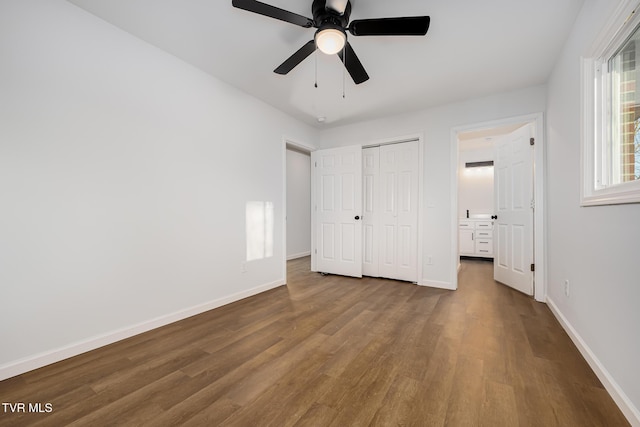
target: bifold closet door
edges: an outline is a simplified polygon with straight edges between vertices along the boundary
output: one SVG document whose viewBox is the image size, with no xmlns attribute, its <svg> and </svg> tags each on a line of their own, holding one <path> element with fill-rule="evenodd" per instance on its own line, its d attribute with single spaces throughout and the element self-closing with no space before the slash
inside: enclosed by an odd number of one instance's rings
<svg viewBox="0 0 640 427">
<path fill-rule="evenodd" d="M 380 198 L 379 163 L 379 155 L 380 151 L 379 147 L 363 148 L 363 216 L 363 257 L 362 274 L 368 276 L 375 277 L 379 277 L 379 234 Z"/>
<path fill-rule="evenodd" d="M 418 205 L 419 153 L 418 141 L 405 143 L 385 145 L 379 148 L 380 178 L 379 260 L 378 267 L 380 277 L 417 282 Z"/>
<path fill-rule="evenodd" d="M 419 170 L 419 142 L 407 142 L 363 149 L 359 146 L 314 151 L 312 155 L 314 198 L 313 207 L 314 247 L 312 251 L 312 271 L 359 277 L 363 275 L 417 282 L 418 200 Z"/>
<path fill-rule="evenodd" d="M 314 196 L 314 248 L 312 254 L 312 270 L 327 273 L 358 277 L 362 277 L 362 223 L 360 219 L 362 212 L 362 150 L 359 145 L 334 149 L 319 150 L 312 153 Z"/>
</svg>

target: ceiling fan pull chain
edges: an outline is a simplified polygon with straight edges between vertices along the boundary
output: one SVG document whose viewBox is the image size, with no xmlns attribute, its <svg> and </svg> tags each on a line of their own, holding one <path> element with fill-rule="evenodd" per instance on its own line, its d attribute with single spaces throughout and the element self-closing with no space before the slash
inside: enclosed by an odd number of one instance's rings
<svg viewBox="0 0 640 427">
<path fill-rule="evenodd" d="M 314 87 L 317 88 L 318 88 L 318 51 L 317 46 L 315 52 L 314 58 L 315 56 L 315 82 Z"/>
<path fill-rule="evenodd" d="M 343 99 L 346 99 L 345 92 L 346 69 L 346 64 L 347 60 L 346 53 L 346 42 L 344 46 L 343 45 L 343 50 L 342 54 L 344 59 L 344 67 L 342 67 L 343 73 L 343 88 L 342 95 Z"/>
</svg>

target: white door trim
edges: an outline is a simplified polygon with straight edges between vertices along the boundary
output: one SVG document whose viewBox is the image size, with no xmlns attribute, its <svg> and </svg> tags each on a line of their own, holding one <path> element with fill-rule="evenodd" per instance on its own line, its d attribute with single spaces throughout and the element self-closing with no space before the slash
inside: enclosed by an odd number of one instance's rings
<svg viewBox="0 0 640 427">
<path fill-rule="evenodd" d="M 458 133 L 486 129 L 520 123 L 532 123 L 535 141 L 534 152 L 535 187 L 534 191 L 535 201 L 534 224 L 534 248 L 535 272 L 534 297 L 536 301 L 544 302 L 546 298 L 547 277 L 545 220 L 546 216 L 545 179 L 546 174 L 544 118 L 543 113 L 537 113 L 513 117 L 455 127 L 451 129 L 451 187 L 452 191 L 451 204 L 451 213 L 452 217 L 451 226 L 452 245 L 451 260 L 451 275 L 454 288 L 457 289 L 457 274 L 459 261 L 457 236 L 458 224 Z"/>
</svg>

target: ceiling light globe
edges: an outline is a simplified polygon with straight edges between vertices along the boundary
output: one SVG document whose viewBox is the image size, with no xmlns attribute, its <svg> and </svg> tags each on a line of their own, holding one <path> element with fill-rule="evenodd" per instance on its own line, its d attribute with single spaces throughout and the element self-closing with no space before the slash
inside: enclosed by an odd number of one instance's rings
<svg viewBox="0 0 640 427">
<path fill-rule="evenodd" d="M 317 47 L 324 53 L 328 55 L 335 54 L 342 50 L 346 42 L 346 35 L 341 31 L 337 29 L 330 28 L 321 30 L 316 34 L 315 39 Z"/>
</svg>

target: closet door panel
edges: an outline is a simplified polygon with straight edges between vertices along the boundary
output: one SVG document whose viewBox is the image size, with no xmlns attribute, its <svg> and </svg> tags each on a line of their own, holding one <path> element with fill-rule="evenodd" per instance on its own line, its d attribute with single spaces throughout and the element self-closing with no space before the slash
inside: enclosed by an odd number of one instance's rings
<svg viewBox="0 0 640 427">
<path fill-rule="evenodd" d="M 379 191 L 380 193 L 379 162 L 379 148 L 376 147 L 363 149 L 363 213 L 362 217 L 363 231 L 363 275 L 374 277 L 379 277 L 379 251 L 380 237 L 379 220 L 380 200 Z"/>
<path fill-rule="evenodd" d="M 397 153 L 395 149 L 389 149 L 392 145 L 379 147 L 380 153 L 380 175 L 382 178 L 380 189 L 380 197 L 382 204 L 380 216 L 381 228 L 382 232 L 381 236 L 379 273 L 381 277 L 390 278 L 395 278 L 397 270 L 397 219 L 398 197 L 398 188 Z"/>
<path fill-rule="evenodd" d="M 400 143 L 380 147 L 381 171 L 381 176 L 393 176 L 393 180 L 387 179 L 382 187 L 383 194 L 382 199 L 388 201 L 393 200 L 393 206 L 386 206 L 383 215 L 384 226 L 393 224 L 394 229 L 393 240 L 393 245 L 386 245 L 381 248 L 389 253 L 385 253 L 385 259 L 393 259 L 392 263 L 385 265 L 384 273 L 381 266 L 381 276 L 400 280 L 417 281 L 417 246 L 418 202 L 419 147 L 417 142 Z"/>
</svg>

